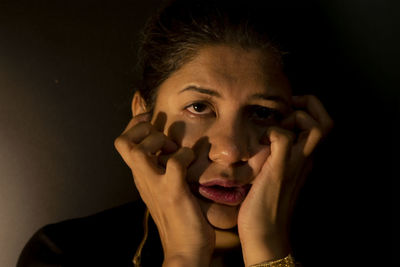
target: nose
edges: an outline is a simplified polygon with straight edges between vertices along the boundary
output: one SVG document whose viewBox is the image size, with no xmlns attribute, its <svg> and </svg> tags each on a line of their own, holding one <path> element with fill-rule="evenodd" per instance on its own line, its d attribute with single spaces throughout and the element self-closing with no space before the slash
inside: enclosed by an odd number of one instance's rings
<svg viewBox="0 0 400 267">
<path fill-rule="evenodd" d="M 224 165 L 229 166 L 241 162 L 245 162 L 249 160 L 248 141 L 248 137 L 245 128 L 239 124 L 230 124 L 225 123 L 216 127 L 211 131 L 209 133 L 208 137 L 211 145 L 209 153 L 209 159 L 214 162 Z"/>
</svg>

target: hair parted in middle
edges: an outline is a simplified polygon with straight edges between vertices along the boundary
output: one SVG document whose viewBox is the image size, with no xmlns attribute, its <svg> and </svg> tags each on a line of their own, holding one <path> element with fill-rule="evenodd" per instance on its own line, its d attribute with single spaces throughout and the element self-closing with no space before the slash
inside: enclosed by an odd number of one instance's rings
<svg viewBox="0 0 400 267">
<path fill-rule="evenodd" d="M 274 9 L 260 8 L 255 1 L 231 1 L 222 0 L 218 1 L 204 0 L 175 0 L 169 2 L 153 16 L 149 19 L 144 29 L 138 55 L 141 74 L 141 81 L 138 89 L 145 102 L 149 111 L 153 110 L 157 95 L 157 89 L 169 76 L 193 58 L 202 47 L 213 45 L 223 45 L 238 46 L 244 49 L 256 49 L 272 51 L 277 55 L 277 60 L 281 63 L 282 48 L 275 37 L 276 27 L 280 22 L 275 20 Z"/>
</svg>

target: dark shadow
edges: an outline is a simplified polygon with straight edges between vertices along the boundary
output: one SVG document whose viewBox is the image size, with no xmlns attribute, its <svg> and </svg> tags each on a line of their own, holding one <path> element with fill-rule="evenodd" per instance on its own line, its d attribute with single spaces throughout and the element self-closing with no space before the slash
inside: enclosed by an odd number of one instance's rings
<svg viewBox="0 0 400 267">
<path fill-rule="evenodd" d="M 168 129 L 168 131 L 167 136 L 170 137 L 172 141 L 174 141 L 180 148 L 182 145 L 182 141 L 185 134 L 186 126 L 185 122 L 181 121 L 175 121 L 177 122 L 173 122 Z"/>
<path fill-rule="evenodd" d="M 163 132 L 164 130 L 167 119 L 167 116 L 165 112 L 160 112 L 156 114 L 156 116 L 155 120 L 153 124 L 157 131 Z"/>
</svg>

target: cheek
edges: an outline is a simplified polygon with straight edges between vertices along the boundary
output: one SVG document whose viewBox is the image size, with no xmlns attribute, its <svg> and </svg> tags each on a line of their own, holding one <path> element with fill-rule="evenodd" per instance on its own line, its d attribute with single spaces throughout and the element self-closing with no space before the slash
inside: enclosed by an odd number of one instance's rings
<svg viewBox="0 0 400 267">
<path fill-rule="evenodd" d="M 258 151 L 258 152 L 253 155 L 249 160 L 249 162 L 248 162 L 253 172 L 253 177 L 256 177 L 260 172 L 264 164 L 271 153 L 270 146 L 262 146 Z"/>
<path fill-rule="evenodd" d="M 206 126 L 199 124 L 186 124 L 185 132 L 181 141 L 180 146 L 192 148 L 196 156 L 195 159 L 191 164 L 187 171 L 187 175 L 188 181 L 197 182 L 202 174 L 209 168 L 210 162 L 208 156 L 210 145 L 207 137 L 206 136 Z"/>
<path fill-rule="evenodd" d="M 204 133 L 206 129 L 206 126 L 200 123 L 194 124 L 196 123 L 189 123 L 183 119 L 182 121 L 182 116 L 167 115 L 167 120 L 165 124 L 164 132 L 169 138 L 182 147 L 187 147 L 192 148 L 200 138 L 204 137 Z"/>
<path fill-rule="evenodd" d="M 201 141 L 202 141 L 203 144 L 205 140 L 205 137 L 206 127 L 200 123 L 196 124 L 190 124 L 186 123 L 184 131 L 181 134 L 181 146 L 192 148 Z"/>
</svg>

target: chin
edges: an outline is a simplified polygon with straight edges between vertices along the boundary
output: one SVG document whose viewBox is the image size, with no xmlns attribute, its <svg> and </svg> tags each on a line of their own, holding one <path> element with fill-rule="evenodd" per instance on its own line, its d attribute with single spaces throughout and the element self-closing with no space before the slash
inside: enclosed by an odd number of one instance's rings
<svg viewBox="0 0 400 267">
<path fill-rule="evenodd" d="M 204 214 L 208 221 L 214 228 L 221 229 L 225 230 L 233 228 L 237 226 L 237 219 L 240 206 L 230 206 L 213 202 L 208 202 L 199 198 L 198 200 L 201 208 Z"/>
</svg>

